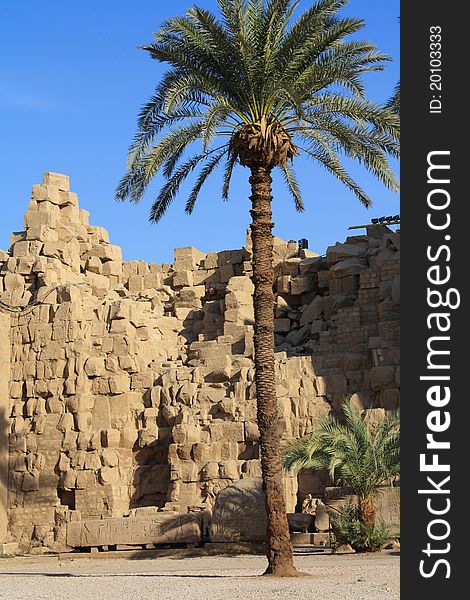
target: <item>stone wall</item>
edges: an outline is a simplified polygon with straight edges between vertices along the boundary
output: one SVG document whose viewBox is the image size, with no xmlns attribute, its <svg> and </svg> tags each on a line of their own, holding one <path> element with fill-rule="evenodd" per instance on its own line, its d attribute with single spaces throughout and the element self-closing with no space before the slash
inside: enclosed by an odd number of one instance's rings
<svg viewBox="0 0 470 600">
<path fill-rule="evenodd" d="M 6 542 L 7 538 L 8 512 L 8 445 L 9 423 L 10 408 L 9 403 L 10 354 L 10 317 L 0 312 L 0 545 Z"/>
<path fill-rule="evenodd" d="M 12 234 L 9 253 L 0 253 L 0 316 L 10 308 L 9 445 L 9 537 L 24 546 L 64 547 L 66 522 L 81 518 L 122 517 L 135 507 L 152 506 L 181 513 L 212 506 L 217 492 L 239 478 L 260 475 L 253 364 L 253 323 L 250 239 L 244 248 L 206 254 L 194 248 L 176 248 L 173 265 L 123 261 L 120 248 L 111 244 L 105 229 L 89 225 L 87 212 L 81 209 L 65 175 L 46 173 L 42 184 L 33 186 L 32 198 L 25 216 L 25 231 Z M 338 408 L 346 394 L 362 409 L 379 415 L 398 406 L 399 235 L 380 225 L 329 248 L 324 257 L 298 248 L 296 243 L 275 239 L 277 380 L 285 439 L 304 435 L 318 417 Z M 307 493 L 322 493 L 327 480 L 303 473 L 299 479 L 299 501 Z M 286 477 L 289 510 L 295 510 L 297 482 Z"/>
</svg>

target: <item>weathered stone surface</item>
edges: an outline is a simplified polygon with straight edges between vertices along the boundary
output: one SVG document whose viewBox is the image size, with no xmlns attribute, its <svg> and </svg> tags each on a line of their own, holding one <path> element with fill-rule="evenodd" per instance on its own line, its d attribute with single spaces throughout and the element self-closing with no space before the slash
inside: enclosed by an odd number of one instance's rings
<svg viewBox="0 0 470 600">
<path fill-rule="evenodd" d="M 206 259 L 206 254 L 197 249 L 193 247 L 187 247 L 183 248 L 178 248 L 174 250 L 174 265 L 175 271 L 195 270 Z"/>
<path fill-rule="evenodd" d="M 7 539 L 8 513 L 8 457 L 9 459 L 8 446 L 9 398 L 10 360 L 10 316 L 0 312 L 0 421 L 0 544 L 6 543 Z"/>
<path fill-rule="evenodd" d="M 391 295 L 393 302 L 397 305 L 401 304 L 400 303 L 400 279 L 401 278 L 397 277 L 393 280 L 391 290 Z"/>
<path fill-rule="evenodd" d="M 306 306 L 302 313 L 300 320 L 300 325 L 302 326 L 312 322 L 317 319 L 321 315 L 323 311 L 324 301 L 321 296 L 317 295 L 310 304 Z"/>
<path fill-rule="evenodd" d="M 67 545 L 72 548 L 92 547 L 121 544 L 133 545 L 181 543 L 195 544 L 199 542 L 202 534 L 202 513 L 193 513 L 182 515 L 155 513 L 145 517 L 131 517 L 114 519 L 90 520 L 71 522 L 67 523 Z"/>
<path fill-rule="evenodd" d="M 287 516 L 288 520 L 289 528 L 291 532 L 302 532 L 307 533 L 309 529 L 313 526 L 315 518 L 314 515 L 309 514 L 305 513 L 288 513 Z"/>
<path fill-rule="evenodd" d="M 291 327 L 291 323 L 290 319 L 286 318 L 277 318 L 274 322 L 274 329 L 275 333 L 284 333 L 289 332 Z"/>
<path fill-rule="evenodd" d="M 328 264 L 332 265 L 338 263 L 339 261 L 346 260 L 363 256 L 365 252 L 365 246 L 356 244 L 346 244 L 336 243 L 335 247 L 334 245 L 327 248 L 326 259 Z"/>
<path fill-rule="evenodd" d="M 325 532 L 329 530 L 330 526 L 330 522 L 328 513 L 325 504 L 319 499 L 316 503 L 315 514 L 315 527 L 317 531 L 321 532 Z"/>
<path fill-rule="evenodd" d="M 330 272 L 333 278 L 335 279 L 358 274 L 367 269 L 368 265 L 365 259 L 352 258 L 338 262 L 330 268 Z"/>
<path fill-rule="evenodd" d="M 376 513 L 376 519 L 384 522 L 389 529 L 392 536 L 400 537 L 400 487 L 381 487 L 373 499 L 373 503 Z M 340 509 L 342 505 L 351 500 L 355 502 L 357 499 L 352 492 L 350 488 L 344 487 L 325 487 L 325 499 L 326 505 L 336 509 Z"/>
<path fill-rule="evenodd" d="M 395 380 L 395 368 L 392 366 L 379 366 L 369 370 L 370 385 L 373 390 L 380 390 L 385 389 L 389 387 L 393 387 Z"/>
<path fill-rule="evenodd" d="M 10 452 L 9 499 L 4 501 L 10 521 L 9 539 L 17 539 L 22 548 L 47 542 L 55 526 L 55 508 L 62 507 L 65 521 L 75 519 L 79 510 L 84 518 L 123 517 L 132 505 L 150 505 L 184 514 L 196 507 L 212 507 L 218 492 L 233 480 L 260 475 L 253 358 L 254 322 L 251 241 L 242 249 L 205 254 L 193 248 L 176 249 L 174 265 L 129 261 L 123 263 L 120 249 L 111 244 L 106 230 L 89 224 L 89 214 L 78 207 L 77 195 L 69 190 L 67 177 L 51 173 L 35 188 L 25 218 L 25 231 L 12 234 L 10 251 L 0 253 L 0 302 L 18 308 L 27 307 L 26 314 L 11 316 L 0 309 L 5 331 L 0 338 L 0 354 L 4 356 L 0 385 L 10 437 L 0 447 Z M 387 231 L 349 238 L 329 249 L 326 258 L 302 251 L 295 242 L 274 239 L 277 391 L 281 415 L 280 426 L 286 439 L 305 435 L 318 418 L 339 407 L 344 396 L 351 395 L 372 426 L 399 403 L 398 301 L 399 235 Z M 322 496 L 326 480 L 318 475 L 299 477 L 299 499 L 310 493 Z M 295 511 L 297 481 L 287 480 L 287 511 Z"/>
<path fill-rule="evenodd" d="M 264 493 L 262 489 L 261 479 L 247 477 L 226 487 L 223 491 L 218 494 L 213 511 L 209 534 L 211 542 L 233 542 L 237 541 L 252 542 L 263 542 L 266 538 L 266 517 Z"/>
</svg>

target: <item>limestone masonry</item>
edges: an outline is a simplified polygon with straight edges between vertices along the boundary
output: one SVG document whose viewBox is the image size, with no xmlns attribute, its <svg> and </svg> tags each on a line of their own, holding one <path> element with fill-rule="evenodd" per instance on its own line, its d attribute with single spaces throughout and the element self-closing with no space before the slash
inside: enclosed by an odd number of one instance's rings
<svg viewBox="0 0 470 600">
<path fill-rule="evenodd" d="M 250 239 L 242 249 L 205 253 L 191 247 L 175 249 L 173 265 L 122 260 L 121 249 L 110 243 L 106 229 L 88 224 L 89 212 L 79 208 L 77 195 L 69 189 L 68 176 L 46 172 L 42 184 L 34 185 L 22 232 L 12 234 L 9 252 L 0 251 L 0 543 L 17 542 L 21 548 L 44 546 L 57 551 L 66 547 L 66 525 L 70 522 L 142 514 L 156 506 L 171 515 L 212 508 L 218 492 L 237 479 L 260 476 L 253 364 L 253 322 Z M 346 395 L 375 418 L 399 404 L 399 235 L 382 226 L 370 226 L 366 233 L 329 247 L 324 257 L 298 248 L 296 243 L 275 239 L 277 387 L 285 439 L 304 435 L 318 417 L 338 408 Z M 310 493 L 322 497 L 327 480 L 303 472 L 297 482 L 286 476 L 289 513 Z"/>
</svg>

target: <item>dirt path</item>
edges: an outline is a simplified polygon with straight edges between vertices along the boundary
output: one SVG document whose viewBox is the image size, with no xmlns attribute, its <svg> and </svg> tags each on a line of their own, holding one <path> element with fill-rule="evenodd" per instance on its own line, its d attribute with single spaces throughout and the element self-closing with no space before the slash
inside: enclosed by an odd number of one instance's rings
<svg viewBox="0 0 470 600">
<path fill-rule="evenodd" d="M 95 560 L 91 559 L 59 560 L 55 557 L 14 558 L 0 559 L 0 598 L 11 600 L 89 600 L 96 598 L 100 600 L 268 600 L 274 599 L 289 600 L 399 600 L 399 556 L 384 553 L 379 555 L 305 555 L 296 557 L 296 566 L 313 577 L 287 580 L 257 577 L 265 568 L 265 558 L 258 556 L 177 558 Z"/>
</svg>

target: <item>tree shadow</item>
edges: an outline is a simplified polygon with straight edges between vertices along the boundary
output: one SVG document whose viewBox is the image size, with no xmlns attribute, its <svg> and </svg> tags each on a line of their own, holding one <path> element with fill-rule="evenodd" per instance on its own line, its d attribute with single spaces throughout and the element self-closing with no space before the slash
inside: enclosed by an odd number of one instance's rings
<svg viewBox="0 0 470 600">
<path fill-rule="evenodd" d="M 163 573 L 103 573 L 89 574 L 67 573 L 58 573 L 30 571 L 32 572 L 0 572 L 0 576 L 19 577 L 36 577 L 38 576 L 56 578 L 72 578 L 76 579 L 85 578 L 110 578 L 123 577 L 130 578 L 160 578 L 205 579 L 220 579 L 259 578 L 255 575 L 247 575 L 199 574 Z"/>
</svg>

